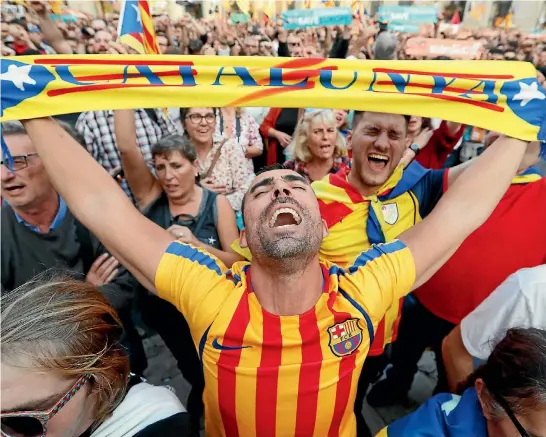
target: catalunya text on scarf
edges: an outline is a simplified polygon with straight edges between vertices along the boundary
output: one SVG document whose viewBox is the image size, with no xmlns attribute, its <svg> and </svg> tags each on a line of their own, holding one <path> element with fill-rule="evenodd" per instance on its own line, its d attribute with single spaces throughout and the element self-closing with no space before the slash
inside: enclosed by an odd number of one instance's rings
<svg viewBox="0 0 546 437">
<path fill-rule="evenodd" d="M 257 57 L 226 57 L 155 55 L 57 55 L 4 58 L 1 63 L 1 120 L 26 119 L 60 114 L 95 110 L 152 107 L 233 106 L 288 107 L 322 107 L 406 114 L 445 119 L 496 131 L 525 140 L 546 140 L 546 91 L 537 82 L 535 69 L 530 63 L 493 61 L 370 61 L 327 59 Z"/>
</svg>

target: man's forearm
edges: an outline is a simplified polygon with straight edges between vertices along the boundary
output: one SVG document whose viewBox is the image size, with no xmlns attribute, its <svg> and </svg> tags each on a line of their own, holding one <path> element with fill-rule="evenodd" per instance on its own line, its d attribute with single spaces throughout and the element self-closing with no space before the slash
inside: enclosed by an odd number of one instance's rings
<svg viewBox="0 0 546 437">
<path fill-rule="evenodd" d="M 469 166 L 448 189 L 431 213 L 421 222 L 407 230 L 399 237 L 410 249 L 414 258 L 416 269 L 416 284 L 420 284 L 437 271 L 450 254 L 474 231 L 486 221 L 508 188 L 521 162 L 527 148 L 527 142 L 503 137 L 497 141 Z"/>
</svg>

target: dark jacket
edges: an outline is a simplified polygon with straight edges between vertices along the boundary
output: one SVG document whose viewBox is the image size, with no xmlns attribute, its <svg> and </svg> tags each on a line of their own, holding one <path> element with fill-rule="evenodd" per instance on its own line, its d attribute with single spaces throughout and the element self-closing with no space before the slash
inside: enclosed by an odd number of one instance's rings
<svg viewBox="0 0 546 437">
<path fill-rule="evenodd" d="M 46 233 L 39 233 L 30 229 L 23 223 L 18 222 L 13 210 L 9 205 L 3 204 L 1 210 L 1 236 L 2 240 L 1 249 L 1 277 L 2 293 L 11 291 L 25 283 L 41 273 L 48 271 L 52 274 L 67 275 L 75 279 L 84 280 L 94 261 L 102 254 L 106 252 L 105 248 L 91 232 L 75 219 L 68 209 L 65 216 L 58 227 Z M 128 306 L 133 294 L 132 289 L 131 276 L 125 269 L 120 266 L 120 274 L 110 283 L 99 288 L 118 311 Z"/>
</svg>

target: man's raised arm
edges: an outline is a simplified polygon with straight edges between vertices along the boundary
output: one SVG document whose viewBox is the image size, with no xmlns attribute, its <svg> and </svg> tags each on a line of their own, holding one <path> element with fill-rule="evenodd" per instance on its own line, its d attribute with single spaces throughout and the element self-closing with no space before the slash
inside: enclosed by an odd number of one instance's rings
<svg viewBox="0 0 546 437">
<path fill-rule="evenodd" d="M 22 121 L 56 189 L 66 202 L 70 210 L 104 245 L 148 290 L 154 290 L 155 275 L 162 256 L 173 239 L 169 233 L 140 214 L 114 180 L 92 157 L 89 153 L 74 140 L 51 117 Z"/>
<path fill-rule="evenodd" d="M 403 233 L 399 238 L 411 251 L 415 262 L 416 278 L 415 288 L 421 285 L 433 275 L 468 236 L 486 221 L 508 188 L 527 150 L 528 143 L 520 140 L 503 137 L 496 141 L 478 158 L 474 164 L 464 171 L 442 197 L 434 209 L 424 220 Z M 527 153 L 535 153 L 534 148 Z M 538 146 L 535 151 L 538 157 Z"/>
</svg>

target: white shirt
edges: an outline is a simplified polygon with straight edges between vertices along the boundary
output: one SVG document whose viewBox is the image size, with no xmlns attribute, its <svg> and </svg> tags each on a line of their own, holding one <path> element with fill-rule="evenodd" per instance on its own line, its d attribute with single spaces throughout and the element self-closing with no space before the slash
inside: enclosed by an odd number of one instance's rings
<svg viewBox="0 0 546 437">
<path fill-rule="evenodd" d="M 486 360 L 498 342 L 503 339 L 509 329 L 514 328 L 531 328 L 546 329 L 546 264 L 533 268 L 526 268 L 518 271 L 510 276 L 486 299 L 472 312 L 461 321 L 461 332 L 463 343 L 469 354 L 482 360 Z"/>
<path fill-rule="evenodd" d="M 179 413 L 186 411 L 175 394 L 165 387 L 155 386 L 145 383 L 139 383 L 131 388 L 127 393 L 124 399 L 114 411 L 112 415 L 95 430 L 90 437 L 129 437 L 133 436 L 150 425 Z"/>
</svg>

